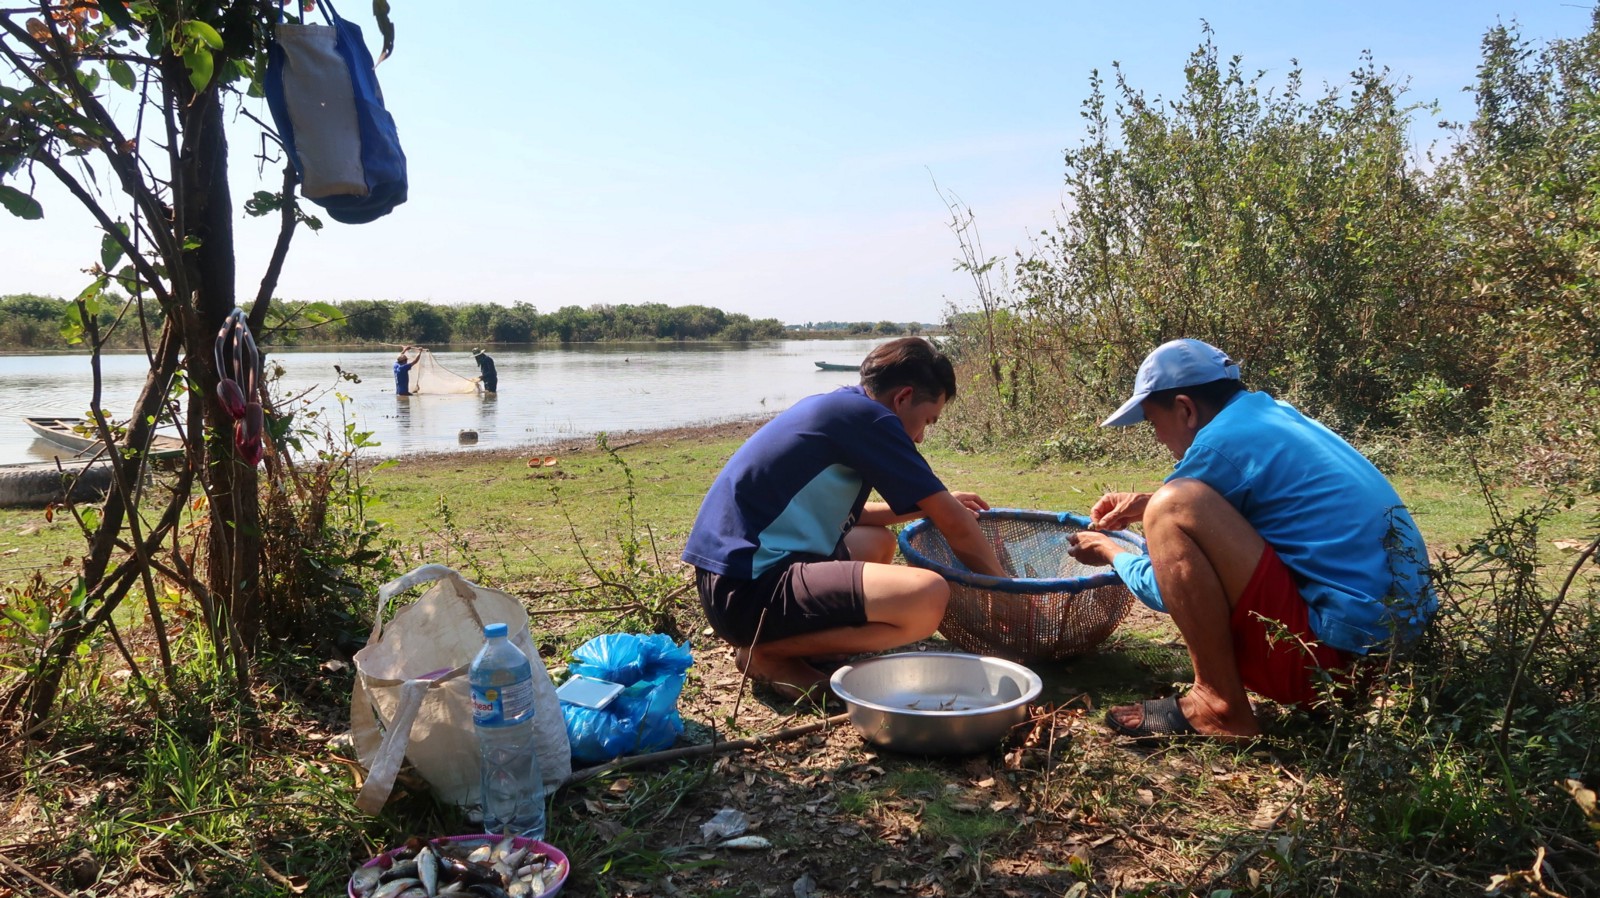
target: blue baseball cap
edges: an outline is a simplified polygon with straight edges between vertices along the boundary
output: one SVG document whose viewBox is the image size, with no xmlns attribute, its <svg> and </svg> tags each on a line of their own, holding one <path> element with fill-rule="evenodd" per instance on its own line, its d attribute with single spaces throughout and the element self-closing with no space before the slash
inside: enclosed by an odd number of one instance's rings
<svg viewBox="0 0 1600 898">
<path fill-rule="evenodd" d="M 1223 352 L 1210 344 L 1194 339 L 1178 339 L 1163 344 L 1148 354 L 1139 367 L 1135 380 L 1135 390 L 1132 397 L 1103 422 L 1100 426 L 1130 426 L 1146 419 L 1141 403 L 1155 391 L 1194 386 L 1225 379 L 1240 380 L 1239 366 Z"/>
</svg>

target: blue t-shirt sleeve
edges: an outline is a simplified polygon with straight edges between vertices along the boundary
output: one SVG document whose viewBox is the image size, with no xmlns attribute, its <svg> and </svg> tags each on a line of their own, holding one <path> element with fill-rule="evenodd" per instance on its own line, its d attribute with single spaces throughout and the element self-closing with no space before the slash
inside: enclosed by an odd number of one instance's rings
<svg viewBox="0 0 1600 898">
<path fill-rule="evenodd" d="M 1158 588 L 1149 556 L 1141 553 L 1133 552 L 1124 552 L 1113 557 L 1113 567 L 1131 592 L 1145 605 L 1156 611 L 1165 613 L 1166 609 Z"/>
<path fill-rule="evenodd" d="M 1249 477 L 1247 472 L 1242 470 L 1231 460 L 1200 441 L 1191 446 L 1166 479 L 1170 481 L 1176 478 L 1193 478 L 1203 482 L 1221 495 L 1237 508 L 1241 507 L 1244 496 L 1248 489 Z"/>
<path fill-rule="evenodd" d="M 906 514 L 916 510 L 921 500 L 947 489 L 916 448 L 897 416 L 886 412 L 848 438 L 846 444 L 853 455 L 848 464 L 861 474 L 864 481 L 873 487 L 897 515 Z"/>
</svg>

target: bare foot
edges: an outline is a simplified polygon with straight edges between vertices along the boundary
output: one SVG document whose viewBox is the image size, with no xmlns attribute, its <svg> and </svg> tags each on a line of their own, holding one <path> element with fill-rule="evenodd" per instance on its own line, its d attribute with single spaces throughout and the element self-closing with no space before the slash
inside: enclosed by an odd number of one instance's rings
<svg viewBox="0 0 1600 898">
<path fill-rule="evenodd" d="M 796 701 L 819 689 L 826 692 L 828 676 L 800 658 L 786 657 L 774 657 L 758 649 L 736 648 L 735 661 L 738 669 L 753 680 L 768 687 L 787 700 Z"/>
<path fill-rule="evenodd" d="M 1244 701 L 1241 706 L 1231 705 L 1223 700 L 1214 692 L 1202 684 L 1197 683 L 1178 699 L 1180 709 L 1196 731 L 1204 735 L 1219 737 L 1231 737 L 1242 740 L 1258 738 L 1263 732 L 1248 701 Z"/>
</svg>

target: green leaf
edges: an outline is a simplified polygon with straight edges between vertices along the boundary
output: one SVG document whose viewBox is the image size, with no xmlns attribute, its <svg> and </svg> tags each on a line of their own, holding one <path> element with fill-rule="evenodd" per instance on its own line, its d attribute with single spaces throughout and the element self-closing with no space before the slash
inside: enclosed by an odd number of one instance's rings
<svg viewBox="0 0 1600 898">
<path fill-rule="evenodd" d="M 102 266 L 107 272 L 111 271 L 124 252 L 122 243 L 118 240 L 116 235 L 109 232 L 103 235 L 101 243 L 101 258 Z M 119 221 L 115 226 L 124 238 L 130 233 L 127 225 Z"/>
<path fill-rule="evenodd" d="M 254 217 L 258 217 L 269 214 L 281 208 L 283 199 L 282 194 L 261 190 L 254 192 L 251 198 L 245 201 L 244 208 L 247 215 Z"/>
<path fill-rule="evenodd" d="M 115 275 L 115 279 L 120 287 L 130 294 L 138 292 L 139 284 L 139 278 L 137 270 L 133 264 L 129 263 L 124 265 Z"/>
<path fill-rule="evenodd" d="M 85 313 L 90 316 L 97 316 L 103 307 L 101 296 L 108 285 L 109 279 L 104 276 L 98 277 L 80 292 L 74 300 L 78 303 L 82 303 Z"/>
<path fill-rule="evenodd" d="M 257 83 L 251 63 L 247 60 L 235 58 L 229 58 L 225 64 L 222 77 L 225 83 L 231 85 L 241 81 L 245 82 L 247 91 Z"/>
<path fill-rule="evenodd" d="M 108 72 L 114 83 L 126 90 L 133 90 L 136 86 L 136 79 L 132 69 L 127 63 L 121 60 L 113 59 L 107 63 Z"/>
<path fill-rule="evenodd" d="M 135 27 L 124 0 L 100 0 L 99 5 L 100 10 L 118 27 L 131 30 Z"/>
<path fill-rule="evenodd" d="M 189 74 L 191 84 L 197 92 L 203 91 L 210 82 L 213 75 L 214 61 L 211 51 L 202 47 L 196 47 L 183 52 L 183 59 Z"/>
<path fill-rule="evenodd" d="M 87 92 L 92 93 L 97 89 L 101 81 L 101 77 L 97 71 L 86 69 L 77 69 L 77 78 L 80 84 Z"/>
<path fill-rule="evenodd" d="M 59 332 L 64 341 L 69 345 L 76 345 L 83 342 L 85 329 L 78 308 L 74 305 L 69 304 L 63 307 Z"/>
<path fill-rule="evenodd" d="M 395 34 L 394 26 L 390 17 L 390 7 L 387 0 L 373 0 L 373 12 L 381 35 L 383 39 L 382 48 L 375 65 L 380 63 L 390 55 L 394 46 Z"/>
<path fill-rule="evenodd" d="M 314 302 L 302 308 L 302 315 L 311 324 L 321 324 L 340 318 L 340 311 L 331 304 L 324 302 Z"/>
<path fill-rule="evenodd" d="M 223 43 L 220 34 L 208 23 L 198 20 L 188 20 L 181 23 L 180 28 L 186 35 L 199 41 L 212 50 L 222 49 Z"/>
<path fill-rule="evenodd" d="M 0 202 L 12 215 L 27 220 L 37 220 L 43 217 L 42 206 L 30 196 L 14 188 L 7 185 L 0 184 Z"/>
</svg>

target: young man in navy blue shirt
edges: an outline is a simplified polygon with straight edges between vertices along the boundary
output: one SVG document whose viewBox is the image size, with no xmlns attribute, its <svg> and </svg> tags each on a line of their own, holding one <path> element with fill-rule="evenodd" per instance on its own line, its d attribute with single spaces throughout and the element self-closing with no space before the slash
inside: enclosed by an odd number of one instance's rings
<svg viewBox="0 0 1600 898">
<path fill-rule="evenodd" d="M 395 391 L 397 395 L 410 395 L 409 382 L 410 370 L 420 358 L 420 351 L 415 359 L 407 356 L 414 347 L 406 346 L 401 350 L 393 367 L 395 382 Z"/>
<path fill-rule="evenodd" d="M 1246 690 L 1290 706 L 1313 702 L 1322 670 L 1342 681 L 1355 656 L 1414 638 L 1436 610 L 1424 542 L 1411 516 L 1386 478 L 1354 448 L 1326 427 L 1266 393 L 1244 390 L 1237 365 L 1222 351 L 1199 340 L 1173 340 L 1149 353 L 1136 375 L 1134 395 L 1101 426 L 1129 426 L 1145 420 L 1178 463 L 1154 493 L 1116 492 L 1103 496 L 1090 510 L 1093 530 L 1117 530 L 1142 520 L 1150 554 L 1131 552 L 1102 534 L 1087 530 L 1075 535 L 1072 555 L 1087 564 L 1112 564 L 1133 593 L 1152 609 L 1170 613 L 1190 652 L 1196 681 L 1185 695 L 1111 708 L 1105 722 L 1119 734 L 1141 738 L 1195 733 L 1226 738 L 1251 738 L 1262 732 Z"/>
<path fill-rule="evenodd" d="M 735 646 L 740 669 L 792 699 L 826 684 L 827 677 L 810 659 L 880 651 L 932 636 L 941 622 L 950 593 L 946 581 L 931 570 L 892 564 L 897 544 L 890 526 L 927 516 L 971 571 L 1006 576 L 976 521 L 976 512 L 989 506 L 977 494 L 948 491 L 916 448 L 957 390 L 952 364 L 927 339 L 902 337 L 875 348 L 861 365 L 861 385 L 803 399 L 762 427 L 729 459 L 703 502 L 682 557 L 697 568 L 697 587 L 710 625 L 721 638 Z M 883 501 L 867 501 L 875 490 Z"/>
</svg>

